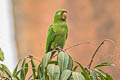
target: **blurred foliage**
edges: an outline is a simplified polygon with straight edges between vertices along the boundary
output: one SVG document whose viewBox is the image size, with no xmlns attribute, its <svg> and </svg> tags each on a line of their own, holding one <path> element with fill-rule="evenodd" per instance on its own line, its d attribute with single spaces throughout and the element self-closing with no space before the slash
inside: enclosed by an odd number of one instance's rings
<svg viewBox="0 0 120 80">
<path fill-rule="evenodd" d="M 4 54 L 1 48 L 0 49 L 0 61 L 4 61 Z"/>
<path fill-rule="evenodd" d="M 107 66 L 114 66 L 114 64 L 105 62 L 97 65 L 92 69 L 89 69 L 83 66 L 83 65 L 76 61 L 73 61 L 70 55 L 69 55 L 65 52 L 63 51 L 58 52 L 58 55 L 54 56 L 55 58 L 56 56 L 56 60 L 54 59 L 53 61 L 53 58 L 51 59 L 52 52 L 48 52 L 42 59 L 43 60 L 39 63 L 38 67 L 35 63 L 35 58 L 33 56 L 29 56 L 19 61 L 14 70 L 13 73 L 9 71 L 9 70 L 4 64 L 0 64 L 0 78 L 6 80 L 26 80 L 26 76 L 28 72 L 30 69 L 28 65 L 31 65 L 32 67 L 32 71 L 31 75 L 28 75 L 28 80 L 114 80 L 111 75 L 110 75 L 101 69 L 100 68 L 100 67 Z M 0 50 L 0 54 L 3 54 L 1 55 L 0 56 L 0 60 L 3 61 L 4 59 L 3 53 L 1 49 Z M 79 68 L 81 68 L 81 72 L 77 72 L 78 67 Z M 22 62 L 22 63 L 21 67 L 19 67 L 20 62 Z M 28 58 L 31 61 L 27 62 Z M 29 64 L 30 63 L 32 64 Z"/>
</svg>

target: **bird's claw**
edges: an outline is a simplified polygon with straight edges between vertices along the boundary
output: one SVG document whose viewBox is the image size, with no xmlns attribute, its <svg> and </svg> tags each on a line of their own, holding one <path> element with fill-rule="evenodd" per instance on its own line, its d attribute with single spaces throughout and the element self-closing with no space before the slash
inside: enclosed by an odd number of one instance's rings
<svg viewBox="0 0 120 80">
<path fill-rule="evenodd" d="M 59 46 L 58 45 L 55 49 L 55 50 L 62 51 L 64 52 L 63 48 L 62 48 Z"/>
</svg>

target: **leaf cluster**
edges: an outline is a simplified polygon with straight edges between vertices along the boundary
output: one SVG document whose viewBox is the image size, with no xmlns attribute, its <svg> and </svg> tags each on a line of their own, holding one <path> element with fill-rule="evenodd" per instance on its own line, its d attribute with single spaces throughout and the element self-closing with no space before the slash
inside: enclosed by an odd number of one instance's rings
<svg viewBox="0 0 120 80">
<path fill-rule="evenodd" d="M 83 65 L 76 61 L 73 61 L 71 56 L 66 53 L 67 52 L 61 51 L 60 51 L 56 57 L 56 59 L 55 60 L 51 58 L 52 52 L 48 52 L 42 59 L 43 60 L 39 63 L 38 67 L 35 63 L 35 60 L 33 56 L 30 56 L 19 61 L 14 70 L 13 73 L 11 72 L 10 71 L 4 64 L 0 64 L 0 78 L 6 80 L 26 80 L 26 76 L 29 70 L 30 70 L 29 65 L 33 66 L 32 67 L 32 71 L 31 76 L 29 76 L 28 80 L 114 80 L 111 75 L 110 75 L 103 70 L 99 68 L 105 66 L 114 66 L 114 64 L 105 62 L 97 65 L 92 69 L 88 69 L 88 68 L 83 66 Z M 4 60 L 4 56 L 2 51 L 0 48 L 0 60 L 2 61 Z M 28 64 L 30 63 L 26 61 L 29 57 L 30 61 L 31 64 Z M 82 70 L 79 72 L 77 72 L 78 67 L 79 68 Z M 19 68 L 19 63 L 22 62 L 22 64 Z M 2 52 L 2 56 L 1 54 Z"/>
</svg>

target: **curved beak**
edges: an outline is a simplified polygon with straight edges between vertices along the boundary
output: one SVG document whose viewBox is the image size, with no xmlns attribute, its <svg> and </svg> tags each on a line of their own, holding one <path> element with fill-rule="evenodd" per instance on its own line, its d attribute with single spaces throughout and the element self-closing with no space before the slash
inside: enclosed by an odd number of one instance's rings
<svg viewBox="0 0 120 80">
<path fill-rule="evenodd" d="M 67 16 L 67 12 L 63 12 L 62 16 L 62 20 L 66 20 Z"/>
</svg>

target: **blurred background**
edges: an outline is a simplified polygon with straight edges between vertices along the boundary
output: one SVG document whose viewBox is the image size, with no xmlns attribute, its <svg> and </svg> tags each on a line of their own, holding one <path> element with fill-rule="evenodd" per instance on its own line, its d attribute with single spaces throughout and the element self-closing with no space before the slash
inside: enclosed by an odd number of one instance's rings
<svg viewBox="0 0 120 80">
<path fill-rule="evenodd" d="M 120 75 L 120 29 L 119 31 L 120 25 L 120 4 L 119 6 L 120 2 L 119 0 L 74 0 L 76 1 L 70 0 L 10 0 L 1 0 L 0 3 L 0 16 L 3 18 L 0 18 L 0 28 L 1 26 L 0 33 L 0 47 L 3 47 L 3 52 L 4 50 L 6 59 L 6 64 L 11 66 L 11 70 L 15 67 L 11 65 L 16 65 L 17 57 L 18 54 L 18 59 L 24 57 L 28 55 L 32 55 L 36 58 L 40 60 L 44 56 L 46 40 L 48 29 L 49 27 L 53 22 L 54 17 L 55 13 L 58 9 L 63 9 L 61 8 L 67 9 L 68 13 L 67 20 L 68 27 L 69 29 L 68 38 L 65 45 L 65 48 L 68 48 L 69 46 L 83 42 L 90 42 L 90 44 L 87 44 L 75 47 L 68 50 L 67 51 L 68 54 L 72 56 L 75 61 L 78 61 L 85 66 L 87 66 L 96 48 L 98 47 L 99 43 L 105 39 L 111 39 L 114 43 L 107 41 L 98 52 L 92 66 L 93 66 L 99 63 L 106 62 L 111 62 L 117 65 L 114 67 L 109 67 L 103 68 L 112 75 L 115 79 L 115 80 L 119 80 L 120 78 L 119 73 Z M 10 65 L 7 61 L 9 61 Z"/>
<path fill-rule="evenodd" d="M 17 63 L 17 58 L 16 43 L 15 38 L 14 33 L 15 35 L 14 31 L 15 33 L 14 29 L 13 14 L 12 5 L 10 0 L 0 0 L 0 49 L 1 47 L 4 53 L 5 59 L 4 64 L 8 66 L 11 71 L 13 71 L 13 69 Z"/>
</svg>

